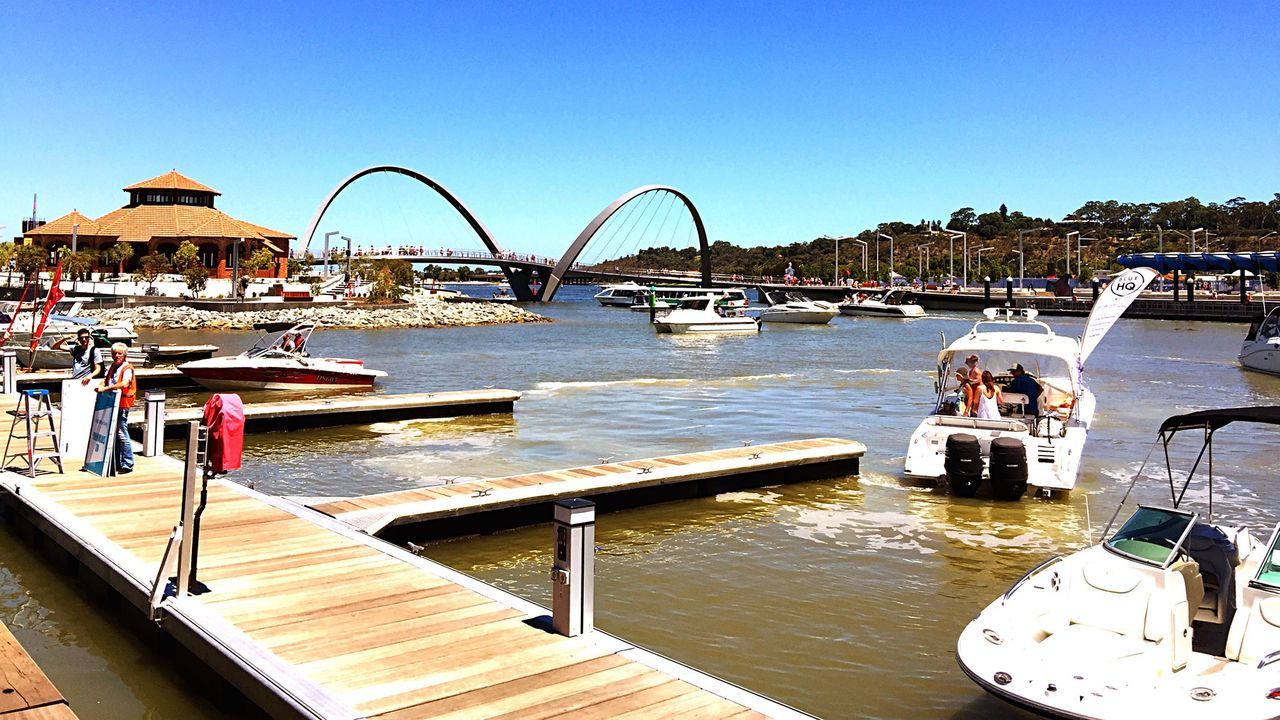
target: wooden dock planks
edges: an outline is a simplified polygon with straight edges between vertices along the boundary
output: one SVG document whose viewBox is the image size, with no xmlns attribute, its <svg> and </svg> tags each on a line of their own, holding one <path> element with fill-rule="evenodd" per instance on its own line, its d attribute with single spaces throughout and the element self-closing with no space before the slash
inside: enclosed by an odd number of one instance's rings
<svg viewBox="0 0 1280 720">
<path fill-rule="evenodd" d="M 591 498 L 602 494 L 687 483 L 714 478 L 856 460 L 866 452 L 863 443 L 835 438 L 816 438 L 795 441 L 621 462 L 398 491 L 311 504 L 313 508 L 372 535 L 389 527 L 546 502 L 569 497 Z"/>
<path fill-rule="evenodd" d="M 75 720 L 76 716 L 70 709 L 65 699 L 25 650 L 6 626 L 0 622 L 0 720 Z"/>
<path fill-rule="evenodd" d="M 601 632 L 566 639 L 529 620 L 547 615 L 545 610 L 294 504 L 222 480 L 211 481 L 200 546 L 200 577 L 210 592 L 166 601 L 161 625 L 273 715 L 284 717 L 332 718 L 523 717 L 747 717 L 751 713 L 804 718 L 791 709 L 664 660 Z M 6 472 L 0 475 L 0 498 L 48 532 L 104 561 L 94 571 L 121 575 L 112 585 L 134 595 L 128 599 L 140 608 L 179 510 L 181 464 L 172 459 L 139 457 L 134 474 L 106 479 L 82 472 L 28 478 Z"/>
<path fill-rule="evenodd" d="M 362 393 L 303 400 L 293 400 L 244 404 L 246 431 L 255 432 L 303 428 L 310 428 L 416 419 L 500 413 L 512 413 L 515 402 L 521 398 L 521 392 L 499 389 L 397 394 Z M 165 412 L 166 435 L 180 435 L 190 421 L 202 419 L 202 407 L 167 408 Z M 146 420 L 141 412 L 132 414 L 129 425 L 133 428 L 141 428 Z"/>
</svg>

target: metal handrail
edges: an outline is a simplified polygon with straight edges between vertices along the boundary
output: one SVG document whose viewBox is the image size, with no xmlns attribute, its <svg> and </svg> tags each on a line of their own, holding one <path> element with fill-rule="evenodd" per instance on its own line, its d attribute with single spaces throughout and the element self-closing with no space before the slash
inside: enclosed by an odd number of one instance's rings
<svg viewBox="0 0 1280 720">
<path fill-rule="evenodd" d="M 1257 668 L 1261 669 L 1266 666 L 1280 660 L 1280 650 L 1268 654 L 1259 661 Z"/>
<path fill-rule="evenodd" d="M 1003 594 L 1001 601 L 1002 605 L 1033 575 L 1048 566 L 1062 560 L 1063 556 L 1053 556 L 1025 573 Z"/>
</svg>

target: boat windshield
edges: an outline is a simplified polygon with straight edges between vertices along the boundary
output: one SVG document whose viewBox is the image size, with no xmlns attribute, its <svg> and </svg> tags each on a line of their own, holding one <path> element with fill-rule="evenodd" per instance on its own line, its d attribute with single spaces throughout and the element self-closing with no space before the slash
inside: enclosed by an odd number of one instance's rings
<svg viewBox="0 0 1280 720">
<path fill-rule="evenodd" d="M 1280 547 L 1276 547 L 1280 542 L 1280 523 L 1274 529 L 1267 551 L 1251 584 L 1255 586 L 1273 591 L 1280 592 Z"/>
<path fill-rule="evenodd" d="M 1158 567 L 1166 567 L 1176 555 L 1176 551 L 1194 524 L 1198 515 L 1194 513 L 1140 506 L 1137 510 L 1115 534 L 1104 543 L 1109 550 L 1141 563 Z"/>
<path fill-rule="evenodd" d="M 709 298 L 703 297 L 684 299 L 680 304 L 680 308 L 684 309 L 703 310 L 707 308 L 709 302 Z"/>
<path fill-rule="evenodd" d="M 1257 337 L 1268 339 L 1275 337 L 1280 336 L 1280 311 L 1273 310 L 1265 319 L 1256 334 Z"/>
</svg>

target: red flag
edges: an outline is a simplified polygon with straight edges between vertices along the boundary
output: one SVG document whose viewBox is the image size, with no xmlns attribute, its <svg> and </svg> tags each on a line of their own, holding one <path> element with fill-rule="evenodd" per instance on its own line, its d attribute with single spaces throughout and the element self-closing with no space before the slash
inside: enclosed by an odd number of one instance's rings
<svg viewBox="0 0 1280 720">
<path fill-rule="evenodd" d="M 62 264 L 60 259 L 54 271 L 51 285 L 39 324 L 32 336 L 30 347 L 31 352 L 34 353 L 45 328 L 49 316 L 53 307 L 65 294 L 60 287 L 62 271 Z"/>
</svg>

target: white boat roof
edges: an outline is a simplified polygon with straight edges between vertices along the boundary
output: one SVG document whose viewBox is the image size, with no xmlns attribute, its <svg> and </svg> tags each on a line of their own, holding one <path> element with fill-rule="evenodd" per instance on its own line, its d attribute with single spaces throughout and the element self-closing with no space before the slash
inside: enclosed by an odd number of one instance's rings
<svg viewBox="0 0 1280 720">
<path fill-rule="evenodd" d="M 994 352 L 1018 353 L 1059 359 L 1072 368 L 1078 368 L 1080 349 L 1078 339 L 1055 334 L 1047 324 L 1035 320 L 1035 315 L 1031 314 L 1024 319 L 1012 318 L 993 319 L 990 313 L 988 317 L 976 323 L 969 333 L 957 339 L 937 355 L 937 362 L 942 363 L 961 355 L 976 354 L 980 356 Z"/>
</svg>

